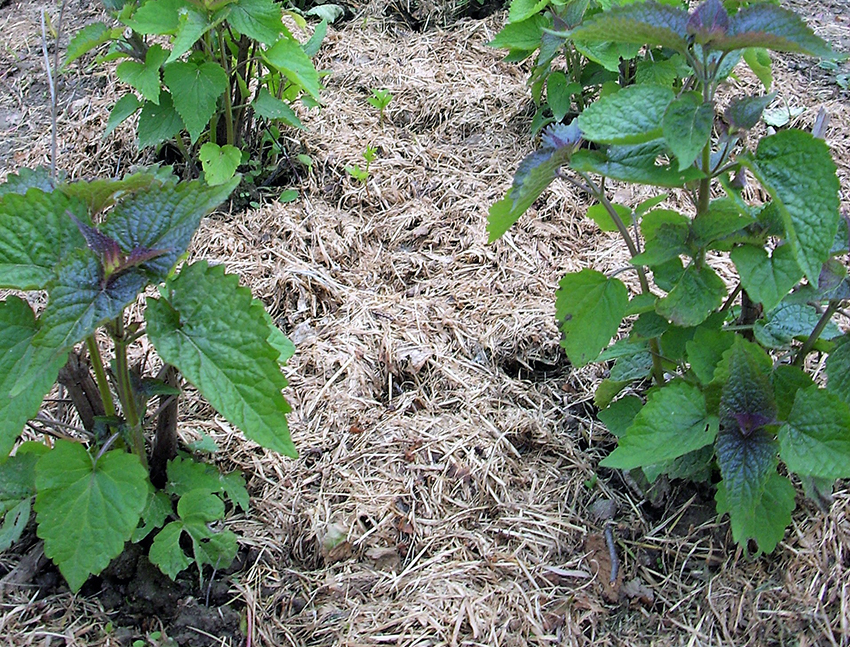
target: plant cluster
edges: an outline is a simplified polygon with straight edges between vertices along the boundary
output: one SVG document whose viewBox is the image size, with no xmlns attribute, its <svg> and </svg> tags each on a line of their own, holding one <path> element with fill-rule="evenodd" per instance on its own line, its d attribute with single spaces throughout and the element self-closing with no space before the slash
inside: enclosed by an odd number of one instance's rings
<svg viewBox="0 0 850 647">
<path fill-rule="evenodd" d="M 532 131 L 536 133 L 549 124 L 569 121 L 595 100 L 628 85 L 644 83 L 653 83 L 673 87 L 678 91 L 684 78 L 691 73 L 684 55 L 672 48 L 656 48 L 644 49 L 640 43 L 622 41 L 603 33 L 577 30 L 584 22 L 627 3 L 616 0 L 579 0 L 551 1 L 511 0 L 507 24 L 489 45 L 496 48 L 508 50 L 507 61 L 521 61 L 534 57 L 528 81 L 537 110 L 532 121 Z M 768 87 L 770 83 L 770 60 L 767 47 L 745 47 L 740 56 Z M 688 0 L 659 0 L 658 4 L 674 9 L 688 8 Z M 627 28 L 623 25 L 611 23 L 616 30 Z M 648 0 L 633 0 L 630 4 L 643 4 Z M 728 2 L 729 7 L 748 3 Z"/>
<path fill-rule="evenodd" d="M 774 95 L 736 97 L 720 115 L 716 93 L 738 62 L 750 53 L 771 50 L 833 59 L 835 54 L 796 14 L 774 5 L 705 0 L 690 13 L 669 3 L 637 2 L 597 12 L 561 35 L 543 31 L 543 37 L 568 38 L 577 47 L 600 41 L 620 52 L 644 52 L 636 61 L 666 61 L 675 66 L 669 75 L 635 76 L 635 83 L 602 93 L 568 124 L 551 125 L 543 134 L 541 147 L 521 162 L 506 197 L 491 207 L 488 227 L 491 242 L 500 237 L 556 178 L 568 182 L 597 200 L 587 214 L 602 230 L 618 232 L 632 257 L 628 267 L 606 274 L 590 268 L 564 276 L 556 294 L 556 313 L 566 354 L 575 367 L 594 362 L 614 362 L 595 394 L 600 419 L 618 439 L 618 446 L 600 465 L 642 472 L 650 483 L 661 477 L 706 480 L 719 471 L 715 497 L 718 515 L 729 514 L 734 540 L 759 552 L 771 552 L 783 536 L 795 505 L 795 490 L 788 474 L 796 474 L 810 493 L 830 494 L 833 480 L 850 476 L 850 335 L 842 335 L 833 319 L 850 297 L 847 273 L 848 225 L 839 213 L 837 169 L 824 142 L 806 131 L 787 129 L 759 138 L 761 116 Z M 657 196 L 632 208 L 611 202 L 605 185 L 608 180 L 658 187 Z M 660 207 L 670 190 L 678 190 L 689 207 L 678 210 Z M 811 353 L 826 357 L 826 380 L 813 380 Z M 737 274 L 729 286 L 713 268 L 723 258 Z M 625 269 L 635 273 L 641 291 L 634 295 L 618 276 Z M 755 180 L 763 190 L 764 202 L 749 200 L 743 186 Z M 552 9 L 589 4 L 569 2 Z M 628 333 L 611 345 L 620 329 Z"/>
<path fill-rule="evenodd" d="M 0 301 L 0 513 L 6 515 L 0 534 L 0 551 L 21 537 L 33 508 L 46 555 L 55 562 L 74 592 L 124 550 L 125 541 L 149 541 L 149 559 L 172 578 L 192 564 L 224 569 L 236 555 L 236 535 L 220 527 L 227 502 L 246 511 L 249 499 L 241 474 L 224 474 L 178 450 L 177 408 L 182 378 L 193 385 L 222 416 L 262 446 L 295 457 L 285 417 L 289 408 L 281 393 L 287 382 L 280 369 L 295 350 L 257 299 L 221 266 L 184 261 L 189 243 L 203 216 L 224 201 L 239 182 L 238 177 L 214 187 L 199 181 L 179 183 L 168 168 L 137 172 L 120 179 L 56 183 L 41 169 L 10 176 L 0 189 L 0 287 L 25 292 L 46 291 L 48 303 L 37 313 L 24 297 L 11 295 Z M 38 412 L 56 382 L 63 385 L 79 416 L 79 427 Z M 131 350 L 145 336 L 164 364 L 156 371 L 146 357 L 131 365 Z M 26 425 L 50 440 L 15 444 Z"/>
<path fill-rule="evenodd" d="M 187 163 L 200 162 L 208 184 L 223 184 L 233 177 L 238 167 L 251 161 L 272 173 L 283 153 L 280 126 L 304 128 L 290 105 L 299 98 L 309 106 L 319 105 L 320 77 L 311 60 L 318 51 L 327 29 L 327 21 L 321 21 L 308 41 L 301 44 L 283 22 L 281 5 L 267 0 L 103 0 L 119 24 L 116 28 L 97 21 L 78 32 L 67 47 L 66 66 L 93 49 L 109 42 L 109 50 L 96 60 L 101 63 L 120 59 L 115 75 L 133 89 L 117 101 L 108 118 L 106 135 L 138 111 L 137 139 L 141 148 L 173 141 Z M 302 15 L 291 10 L 287 13 L 302 29 L 307 26 Z"/>
</svg>

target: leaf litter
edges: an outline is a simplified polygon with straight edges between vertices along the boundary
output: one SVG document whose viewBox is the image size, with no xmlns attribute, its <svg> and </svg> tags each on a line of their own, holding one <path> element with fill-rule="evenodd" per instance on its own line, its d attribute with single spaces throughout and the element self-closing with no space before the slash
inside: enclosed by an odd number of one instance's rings
<svg viewBox="0 0 850 647">
<path fill-rule="evenodd" d="M 568 187 L 555 185 L 501 242 L 486 245 L 485 211 L 507 188 L 516 164 L 533 146 L 527 129 L 533 112 L 522 69 L 486 46 L 505 17 L 457 21 L 449 29 L 418 32 L 380 16 L 384 8 L 371 4 L 366 25 L 359 19 L 330 31 L 318 65 L 330 71 L 322 110 L 298 114 L 308 129 L 290 143 L 314 162 L 294 185 L 299 199 L 210 217 L 195 240 L 192 252 L 239 272 L 299 347 L 287 370 L 290 426 L 301 457 L 293 462 L 245 441 L 190 393 L 180 426 L 186 442 L 209 437 L 221 450 L 216 456 L 224 469 L 244 469 L 254 504 L 250 514 L 232 514 L 228 522 L 250 557 L 244 571 L 223 579 L 251 631 L 251 645 L 658 645 L 757 645 L 804 639 L 809 644 L 846 644 L 850 633 L 850 489 L 840 482 L 826 515 L 803 501 L 777 553 L 750 563 L 733 551 L 727 522 L 717 522 L 710 494 L 675 487 L 653 507 L 612 472 L 594 467 L 612 449 L 611 438 L 594 416 L 592 393 L 605 373 L 599 366 L 574 370 L 559 350 L 552 295 L 563 273 L 592 265 L 609 272 L 626 264 L 625 250 L 581 216 L 589 205 Z M 39 97 L 44 90 L 36 6 L 13 2 L 0 10 L 4 83 L 13 91 L 0 95 L 0 174 L 47 161 L 50 111 Z M 59 165 L 72 177 L 112 176 L 153 157 L 134 153 L 131 130 L 122 125 L 106 140 L 100 137 L 118 92 L 112 75 L 88 77 L 71 70 L 60 84 Z M 97 598 L 11 585 L 3 588 L 0 638 L 8 645 L 65 644 L 100 646 L 118 644 Z M 837 160 L 843 187 L 850 186 L 850 111 L 844 90 L 800 70 L 794 57 L 776 57 L 775 76 L 803 110 L 793 125 L 810 128 L 821 105 L 832 115 L 825 137 Z M 833 19 L 831 4 L 819 1 L 812 27 L 847 44 L 848 23 Z M 344 165 L 358 162 L 367 145 L 377 148 L 367 189 L 347 176 Z M 386 88 L 394 96 L 382 123 L 367 98 L 372 87 Z M 612 586 L 605 526 L 612 523 L 621 572 Z M 595 517 L 594 503 L 616 501 L 616 521 Z M 0 554 L 0 570 L 13 575 L 20 555 Z M 627 194 L 615 186 L 618 201 L 632 205 L 652 196 Z M 244 645 L 246 640 L 222 636 L 205 644 Z M 758 81 L 742 70 L 739 82 L 755 92 Z M 88 8 L 73 17 L 81 25 L 95 13 Z"/>
</svg>

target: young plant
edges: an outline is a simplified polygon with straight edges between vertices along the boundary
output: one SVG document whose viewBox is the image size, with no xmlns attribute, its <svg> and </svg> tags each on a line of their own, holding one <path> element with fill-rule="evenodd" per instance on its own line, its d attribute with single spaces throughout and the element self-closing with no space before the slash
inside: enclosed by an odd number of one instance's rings
<svg viewBox="0 0 850 647">
<path fill-rule="evenodd" d="M 361 168 L 358 164 L 346 165 L 345 168 L 346 172 L 366 187 L 367 195 L 369 191 L 368 186 L 368 182 L 371 162 L 376 158 L 377 149 L 369 145 L 362 154 L 365 161 L 365 167 Z"/>
<path fill-rule="evenodd" d="M 556 312 L 566 353 L 573 365 L 613 361 L 609 377 L 600 384 L 595 396 L 600 418 L 620 442 L 601 466 L 642 471 L 649 483 L 660 477 L 706 479 L 717 469 L 717 514 L 729 514 L 734 540 L 759 552 L 771 552 L 783 536 L 795 505 L 795 490 L 784 470 L 799 476 L 810 492 L 829 493 L 833 481 L 850 475 L 850 335 L 843 335 L 832 319 L 850 297 L 846 263 L 849 242 L 847 222 L 840 217 L 836 168 L 825 143 L 805 131 L 789 129 L 761 138 L 751 150 L 746 145 L 772 95 L 738 97 L 718 116 L 715 97 L 725 77 L 746 52 L 761 48 L 832 59 L 834 52 L 793 13 L 772 4 L 753 4 L 730 15 L 720 0 L 706 0 L 690 14 L 680 8 L 652 3 L 634 3 L 596 14 L 569 33 L 582 42 L 603 38 L 615 44 L 645 47 L 648 55 L 673 51 L 691 71 L 677 94 L 666 84 L 638 84 L 597 99 L 568 125 L 551 125 L 543 135 L 542 148 L 521 162 L 508 195 L 491 207 L 488 227 L 491 242 L 500 237 L 556 178 L 566 181 L 599 201 L 587 214 L 604 230 L 621 234 L 641 291 L 634 295 L 616 275 L 587 269 L 564 276 L 556 296 Z M 611 180 L 657 186 L 658 196 L 633 208 L 612 203 L 604 182 Z M 812 380 L 810 353 L 826 354 L 826 384 Z M 729 259 L 738 275 L 729 286 L 712 267 L 721 255 Z M 688 210 L 657 208 L 672 189 L 691 201 Z M 743 189 L 748 177 L 756 178 L 768 199 L 763 203 L 748 200 Z M 625 320 L 628 334 L 609 347 Z"/>
<path fill-rule="evenodd" d="M 177 409 L 182 374 L 224 418 L 261 445 L 289 456 L 296 456 L 284 415 L 290 410 L 281 393 L 287 382 L 280 370 L 294 349 L 256 298 L 222 267 L 201 261 L 183 263 L 189 243 L 203 216 L 228 197 L 239 179 L 211 187 L 199 181 L 179 183 L 168 169 L 137 172 L 122 179 L 54 184 L 46 170 L 20 171 L 0 187 L 0 287 L 20 291 L 46 291 L 48 303 L 38 312 L 21 296 L 8 295 L 0 306 L 0 510 L 6 516 L 0 535 L 0 549 L 18 540 L 34 508 L 45 554 L 56 563 L 73 592 L 122 552 L 126 541 L 141 541 L 155 532 L 148 557 L 172 578 L 192 564 L 225 568 L 236 554 L 236 537 L 230 530 L 215 530 L 213 524 L 225 517 L 225 499 L 246 510 L 248 498 L 241 475 L 225 475 L 178 452 Z M 69 424 L 39 411 L 44 397 L 58 380 L 78 413 L 79 423 Z M 147 359 L 130 364 L 131 350 L 145 336 L 164 364 L 153 373 Z M 15 444 L 26 426 L 46 439 Z M 131 308 L 142 296 L 143 319 Z"/>
<path fill-rule="evenodd" d="M 92 23 L 78 32 L 67 47 L 66 66 L 90 50 L 109 42 L 108 53 L 97 58 L 98 62 L 121 60 L 115 74 L 133 90 L 117 101 L 107 122 L 106 135 L 138 111 L 137 137 L 140 149 L 172 141 L 190 165 L 200 158 L 206 176 L 223 182 L 235 175 L 236 150 L 247 152 L 249 158 L 265 154 L 273 163 L 279 151 L 264 146 L 264 137 L 273 126 L 304 127 L 290 105 L 300 97 L 309 106 L 319 105 L 320 79 L 312 61 L 327 30 L 327 22 L 320 22 L 308 42 L 301 44 L 283 23 L 281 6 L 272 0 L 235 0 L 221 3 L 212 0 L 143 0 L 124 4 L 109 2 L 104 3 L 121 26 L 111 27 L 103 23 Z M 287 12 L 302 29 L 307 25 L 298 13 Z"/>
<path fill-rule="evenodd" d="M 393 95 L 387 90 L 377 89 L 373 89 L 371 97 L 366 98 L 368 102 L 379 111 L 379 125 L 383 127 L 385 108 L 389 105 L 393 98 Z"/>
</svg>

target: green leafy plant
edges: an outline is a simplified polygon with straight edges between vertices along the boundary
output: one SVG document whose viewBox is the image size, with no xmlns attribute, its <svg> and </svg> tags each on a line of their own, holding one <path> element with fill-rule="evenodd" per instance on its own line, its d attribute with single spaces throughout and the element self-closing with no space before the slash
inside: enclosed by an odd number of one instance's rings
<svg viewBox="0 0 850 647">
<path fill-rule="evenodd" d="M 368 195 L 368 181 L 370 174 L 370 166 L 376 157 L 377 151 L 376 147 L 368 146 L 362 155 L 365 161 L 365 166 L 363 167 L 356 164 L 346 165 L 345 168 L 346 172 L 359 182 L 365 186 Z"/>
<path fill-rule="evenodd" d="M 309 106 L 318 106 L 321 79 L 310 58 L 316 54 L 328 27 L 325 21 L 320 23 L 309 40 L 302 44 L 283 23 L 281 6 L 272 0 L 132 0 L 126 4 L 106 2 L 119 26 L 111 27 L 103 23 L 90 24 L 77 33 L 68 46 L 65 66 L 93 49 L 109 42 L 108 52 L 96 59 L 100 62 L 120 60 L 115 75 L 133 90 L 119 99 L 109 115 L 106 135 L 138 111 L 137 138 L 141 149 L 172 141 L 189 164 L 200 158 L 206 177 L 221 184 L 234 176 L 242 154 L 266 158 L 262 165 L 274 167 L 281 152 L 279 127 L 304 128 L 290 104 L 299 98 Z M 307 25 L 298 13 L 288 13 L 302 29 Z M 268 133 L 278 131 L 269 142 Z"/>
<path fill-rule="evenodd" d="M 385 110 L 392 100 L 393 96 L 388 90 L 378 89 L 373 89 L 371 97 L 366 98 L 368 102 L 379 111 L 379 125 L 383 126 Z"/>
<path fill-rule="evenodd" d="M 664 85 L 679 91 L 690 70 L 684 55 L 674 48 L 666 47 L 644 50 L 639 43 L 619 40 L 600 30 L 580 30 L 584 23 L 626 3 L 609 0 L 578 0 L 529 2 L 525 0 L 511 0 L 507 24 L 489 45 L 496 48 L 508 50 L 506 61 L 521 61 L 534 57 L 528 81 L 537 110 L 532 122 L 532 131 L 536 133 L 550 123 L 570 121 L 596 99 L 634 84 Z M 752 47 L 744 50 L 742 56 L 768 88 L 773 80 L 770 74 L 770 58 L 766 48 Z M 659 16 L 672 16 L 690 3 L 682 0 L 660 0 Z M 647 0 L 637 0 L 627 4 L 645 5 Z M 620 29 L 621 25 L 611 22 L 612 28 Z"/>
<path fill-rule="evenodd" d="M 575 366 L 611 361 L 610 374 L 595 391 L 600 418 L 619 441 L 602 466 L 641 471 L 650 483 L 661 476 L 702 480 L 719 470 L 716 499 L 718 514 L 729 514 L 734 540 L 770 553 L 781 539 L 795 505 L 795 490 L 785 471 L 798 475 L 810 492 L 828 493 L 834 479 L 850 476 L 850 335 L 843 335 L 832 319 L 850 296 L 845 259 L 848 252 L 848 225 L 839 214 L 837 170 L 825 143 L 807 132 L 790 129 L 760 138 L 753 149 L 747 147 L 772 96 L 739 96 L 718 116 L 716 97 L 724 78 L 747 52 L 762 49 L 831 58 L 835 53 L 792 12 L 771 4 L 754 4 L 730 14 L 719 0 L 706 0 L 692 12 L 655 3 L 634 3 L 595 14 L 569 33 L 580 41 L 604 38 L 613 43 L 645 47 L 648 56 L 662 50 L 674 52 L 691 71 L 678 94 L 666 84 L 636 84 L 595 100 L 571 124 L 550 126 L 543 135 L 541 148 L 521 162 L 507 196 L 491 207 L 488 228 L 491 242 L 500 237 L 556 178 L 589 193 L 598 203 L 587 214 L 605 231 L 618 231 L 630 255 L 639 293 L 633 294 L 616 271 L 606 274 L 589 268 L 563 277 L 556 296 L 556 313 L 566 354 Z M 659 187 L 659 195 L 632 208 L 610 202 L 605 184 L 607 179 Z M 810 353 L 826 354 L 826 385 L 812 380 Z M 755 179 L 769 198 L 763 203 L 749 201 L 743 189 L 748 177 Z M 660 207 L 670 190 L 679 190 L 688 207 L 680 211 Z M 724 256 L 738 274 L 728 286 L 713 267 Z M 609 345 L 625 322 L 628 335 Z"/>
<path fill-rule="evenodd" d="M 287 382 L 280 369 L 295 350 L 257 299 L 221 266 L 181 262 L 202 217 L 229 196 L 239 179 L 211 187 L 198 180 L 179 184 L 169 169 L 138 172 L 121 179 L 57 184 L 41 169 L 10 176 L 0 187 L 0 287 L 21 291 L 46 291 L 48 303 L 37 313 L 23 297 L 11 295 L 0 301 L 0 510 L 5 515 L 0 541 L 3 548 L 18 540 L 34 508 L 45 554 L 56 563 L 73 591 L 122 552 L 126 541 L 141 541 L 153 534 L 149 558 L 171 577 L 192 564 L 225 568 L 236 554 L 236 536 L 219 525 L 225 514 L 225 501 L 246 510 L 249 500 L 240 474 L 225 475 L 178 452 L 177 409 L 182 379 L 192 384 L 221 415 L 259 444 L 289 456 L 296 456 L 285 418 L 289 408 L 281 393 Z M 64 387 L 80 421 L 71 425 L 40 411 L 43 399 L 57 381 Z M 164 364 L 155 371 L 147 357 L 131 365 L 131 349 L 145 337 Z M 29 441 L 15 445 L 25 426 L 49 439 L 47 443 Z M 143 320 L 134 306 L 142 295 Z"/>
</svg>

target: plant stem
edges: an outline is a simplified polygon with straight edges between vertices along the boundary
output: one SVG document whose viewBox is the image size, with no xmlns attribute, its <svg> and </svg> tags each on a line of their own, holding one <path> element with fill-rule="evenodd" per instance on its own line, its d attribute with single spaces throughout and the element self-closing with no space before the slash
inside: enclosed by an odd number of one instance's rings
<svg viewBox="0 0 850 647">
<path fill-rule="evenodd" d="M 809 336 L 805 341 L 795 357 L 793 363 L 794 366 L 801 367 L 807 355 L 810 353 L 821 334 L 833 316 L 840 306 L 840 300 L 831 300 L 829 304 Z"/>
<path fill-rule="evenodd" d="M 129 438 L 131 449 L 139 458 L 146 469 L 148 464 L 143 430 L 137 409 L 135 395 L 133 391 L 127 357 L 127 348 L 128 342 L 124 334 L 123 312 L 115 321 L 114 331 L 116 383 L 126 423 L 129 429 Z"/>
<path fill-rule="evenodd" d="M 218 31 L 219 46 L 222 66 L 228 77 L 228 88 L 224 95 L 224 111 L 226 130 L 227 144 L 234 145 L 235 141 L 231 96 L 232 92 L 232 76 L 230 66 L 228 62 L 229 57 L 226 50 L 224 34 L 220 25 Z"/>
<path fill-rule="evenodd" d="M 106 415 L 112 417 L 116 417 L 116 412 L 114 402 L 108 381 L 105 372 L 102 358 L 94 335 L 90 335 L 86 340 L 87 351 L 88 350 L 96 380 Z"/>
</svg>

